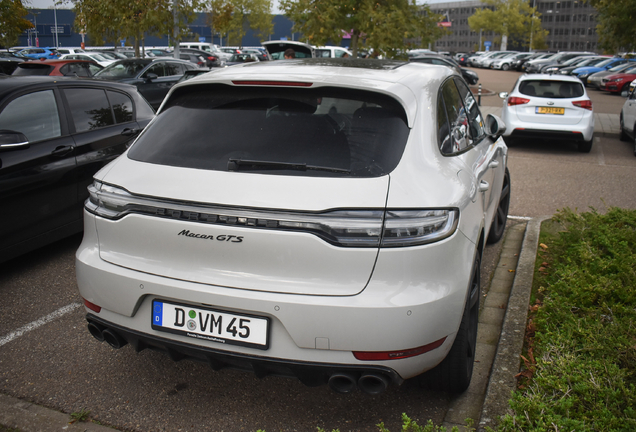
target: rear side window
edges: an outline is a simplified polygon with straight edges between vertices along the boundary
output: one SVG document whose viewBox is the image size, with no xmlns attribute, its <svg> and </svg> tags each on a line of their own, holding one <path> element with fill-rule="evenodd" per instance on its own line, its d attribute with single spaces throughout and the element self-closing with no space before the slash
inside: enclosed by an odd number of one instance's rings
<svg viewBox="0 0 636 432">
<path fill-rule="evenodd" d="M 395 99 L 375 93 L 336 88 L 269 88 L 216 85 L 193 85 L 184 87 L 175 92 L 162 111 L 143 133 L 127 154 L 131 159 L 158 164 L 209 170 L 263 172 L 283 175 L 376 177 L 391 172 L 397 165 L 402 155 L 409 133 L 404 110 Z"/>
<path fill-rule="evenodd" d="M 525 95 L 538 97 L 553 98 L 574 98 L 583 96 L 584 90 L 581 83 L 577 82 L 550 80 L 525 80 L 520 83 L 519 88 L 519 92 Z"/>
<path fill-rule="evenodd" d="M 82 88 L 80 89 L 66 89 L 64 90 L 71 112 L 76 131 L 82 132 L 112 125 L 114 124 L 113 115 L 112 111 L 104 90 L 100 89 L 90 89 Z"/>
</svg>

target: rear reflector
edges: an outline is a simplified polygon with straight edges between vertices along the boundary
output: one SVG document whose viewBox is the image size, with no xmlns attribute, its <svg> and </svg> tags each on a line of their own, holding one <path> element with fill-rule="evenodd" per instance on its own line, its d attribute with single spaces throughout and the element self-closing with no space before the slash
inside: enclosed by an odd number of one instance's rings
<svg viewBox="0 0 636 432">
<path fill-rule="evenodd" d="M 232 81 L 233 84 L 238 85 L 248 85 L 271 86 L 277 86 L 298 87 L 311 87 L 314 83 L 299 82 L 275 81 Z"/>
<path fill-rule="evenodd" d="M 508 100 L 507 105 L 509 106 L 513 106 L 517 105 L 526 104 L 530 102 L 530 99 L 523 98 L 517 97 L 509 97 Z"/>
<path fill-rule="evenodd" d="M 101 307 L 85 299 L 83 299 L 84 301 L 84 305 L 89 309 L 97 313 L 100 313 L 101 309 Z"/>
<path fill-rule="evenodd" d="M 592 110 L 592 101 L 590 100 L 583 100 L 579 101 L 573 101 L 572 104 L 579 107 L 589 110 Z"/>
<path fill-rule="evenodd" d="M 352 352 L 357 360 L 366 361 L 379 361 L 401 359 L 412 357 L 431 351 L 441 346 L 447 338 L 445 337 L 442 339 L 420 347 L 399 351 L 375 352 Z"/>
</svg>

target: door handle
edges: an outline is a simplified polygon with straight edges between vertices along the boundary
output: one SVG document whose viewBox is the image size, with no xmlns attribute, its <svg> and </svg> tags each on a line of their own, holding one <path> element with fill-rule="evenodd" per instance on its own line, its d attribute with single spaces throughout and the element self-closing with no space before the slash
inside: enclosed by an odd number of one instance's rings
<svg viewBox="0 0 636 432">
<path fill-rule="evenodd" d="M 141 129 L 137 129 L 133 128 L 134 129 L 129 128 L 125 128 L 121 133 L 121 135 L 126 136 L 133 136 L 139 133 Z"/>
<path fill-rule="evenodd" d="M 61 157 L 65 156 L 70 153 L 74 150 L 74 146 L 59 146 L 51 152 L 51 155 L 57 157 Z"/>
<path fill-rule="evenodd" d="M 489 190 L 490 186 L 488 182 L 482 180 L 479 184 L 479 191 L 481 192 L 485 192 Z"/>
<path fill-rule="evenodd" d="M 495 160 L 494 160 L 490 162 L 488 166 L 490 167 L 488 168 L 496 168 L 500 165 L 499 161 Z"/>
</svg>

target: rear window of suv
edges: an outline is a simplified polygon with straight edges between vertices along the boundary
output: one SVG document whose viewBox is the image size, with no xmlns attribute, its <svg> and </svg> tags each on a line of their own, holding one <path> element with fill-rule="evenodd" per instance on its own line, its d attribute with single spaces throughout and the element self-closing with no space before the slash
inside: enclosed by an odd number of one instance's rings
<svg viewBox="0 0 636 432">
<path fill-rule="evenodd" d="M 525 80 L 520 83 L 519 88 L 519 92 L 525 95 L 530 96 L 550 98 L 574 98 L 584 96 L 584 90 L 581 83 L 568 81 L 546 80 Z"/>
<path fill-rule="evenodd" d="M 239 171 L 303 176 L 376 177 L 389 173 L 397 166 L 404 150 L 409 133 L 405 112 L 399 102 L 388 96 L 377 93 L 328 87 L 310 88 L 295 88 L 238 86 L 197 84 L 183 87 L 175 92 L 154 121 L 148 126 L 128 153 L 129 159 L 170 166 L 222 171 Z"/>
</svg>

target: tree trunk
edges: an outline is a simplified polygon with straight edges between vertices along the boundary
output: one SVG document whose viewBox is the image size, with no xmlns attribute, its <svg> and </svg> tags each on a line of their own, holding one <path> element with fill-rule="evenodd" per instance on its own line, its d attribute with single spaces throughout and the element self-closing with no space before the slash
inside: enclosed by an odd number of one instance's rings
<svg viewBox="0 0 636 432">
<path fill-rule="evenodd" d="M 350 49 L 352 52 L 352 57 L 357 59 L 358 55 L 358 46 L 359 36 L 360 32 L 358 30 L 354 29 L 353 28 L 351 35 L 351 44 Z"/>
</svg>

